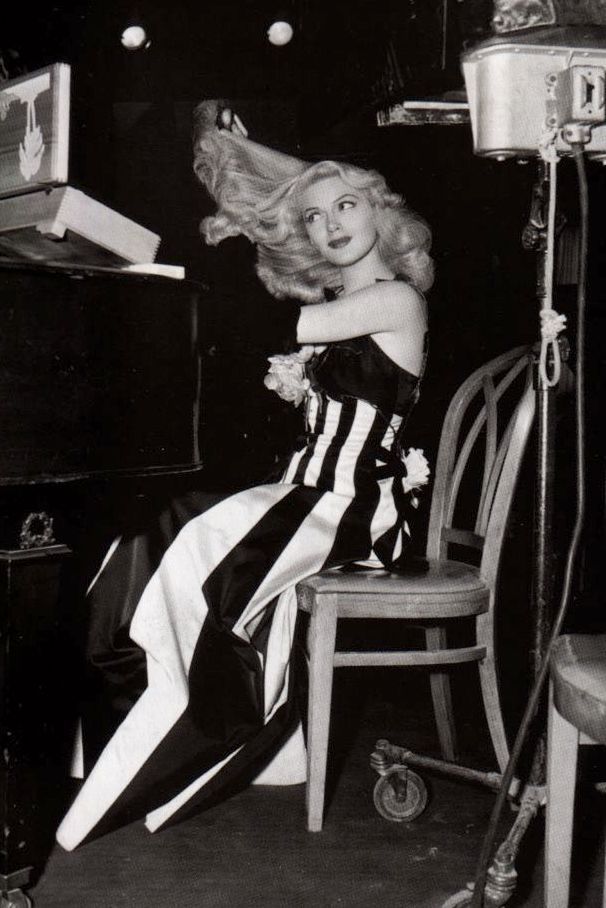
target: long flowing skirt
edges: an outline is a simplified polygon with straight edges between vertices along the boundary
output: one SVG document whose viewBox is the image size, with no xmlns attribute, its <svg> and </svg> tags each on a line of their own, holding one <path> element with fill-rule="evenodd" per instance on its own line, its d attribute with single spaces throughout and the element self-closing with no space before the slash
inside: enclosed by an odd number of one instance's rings
<svg viewBox="0 0 606 908">
<path fill-rule="evenodd" d="M 57 832 L 58 841 L 66 850 L 144 815 L 150 831 L 186 817 L 253 780 L 274 783 L 301 782 L 305 779 L 303 742 L 299 724 L 291 655 L 297 610 L 295 584 L 324 568 L 372 558 L 373 546 L 401 536 L 401 515 L 394 504 L 393 479 L 371 480 L 351 454 L 352 447 L 363 450 L 376 414 L 357 403 L 347 418 L 349 438 L 345 460 L 351 459 L 353 483 L 343 483 L 343 466 L 335 471 L 342 491 L 323 490 L 319 471 L 316 486 L 285 482 L 258 486 L 218 500 L 199 492 L 171 502 L 143 532 L 119 540 L 111 549 L 89 592 L 90 618 L 88 657 L 92 672 L 88 705 L 84 719 L 84 739 L 106 745 L 93 748 L 94 767 Z M 344 408 L 340 406 L 334 417 L 342 424 Z"/>
</svg>

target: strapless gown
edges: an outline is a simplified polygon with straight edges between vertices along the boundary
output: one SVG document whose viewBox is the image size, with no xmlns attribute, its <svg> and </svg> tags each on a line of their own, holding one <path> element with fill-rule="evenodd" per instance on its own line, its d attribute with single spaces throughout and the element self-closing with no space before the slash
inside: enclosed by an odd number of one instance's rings
<svg viewBox="0 0 606 908">
<path fill-rule="evenodd" d="M 69 851 L 82 842 L 144 816 L 151 832 L 184 818 L 252 782 L 287 784 L 305 781 L 305 752 L 297 705 L 293 641 L 297 614 L 295 584 L 322 569 L 356 562 L 398 569 L 410 539 L 398 452 L 405 419 L 419 394 L 419 379 L 399 367 L 368 337 L 330 345 L 308 365 L 312 389 L 308 399 L 306 431 L 279 482 L 261 485 L 221 498 L 200 492 L 170 502 L 143 531 L 115 540 L 89 590 L 90 623 L 87 655 L 90 671 L 83 722 L 84 760 L 88 776 L 56 835 L 60 844 Z"/>
</svg>

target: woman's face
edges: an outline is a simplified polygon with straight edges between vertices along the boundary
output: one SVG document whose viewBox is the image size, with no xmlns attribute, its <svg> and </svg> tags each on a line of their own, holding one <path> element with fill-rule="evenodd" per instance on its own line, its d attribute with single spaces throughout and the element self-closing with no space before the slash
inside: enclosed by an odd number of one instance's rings
<svg viewBox="0 0 606 908">
<path fill-rule="evenodd" d="M 354 189 L 339 176 L 335 175 L 322 178 L 309 186 L 301 194 L 300 200 L 305 228 L 310 241 L 326 261 L 338 267 L 345 267 L 356 263 L 366 256 L 375 245 L 378 237 L 376 211 L 362 190 Z"/>
</svg>

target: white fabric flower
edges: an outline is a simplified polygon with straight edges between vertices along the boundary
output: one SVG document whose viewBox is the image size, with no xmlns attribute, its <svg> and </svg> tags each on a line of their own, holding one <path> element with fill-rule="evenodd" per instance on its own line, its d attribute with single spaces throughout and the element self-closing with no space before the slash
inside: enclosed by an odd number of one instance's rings
<svg viewBox="0 0 606 908">
<path fill-rule="evenodd" d="M 275 355 L 268 358 L 270 368 L 264 379 L 264 383 L 267 388 L 276 392 L 281 398 L 298 406 L 310 392 L 310 382 L 305 373 L 305 363 L 314 355 L 314 347 L 309 344 L 290 354 L 284 355 Z"/>
<path fill-rule="evenodd" d="M 406 476 L 403 480 L 403 486 L 405 493 L 421 487 L 428 483 L 430 472 L 429 463 L 425 457 L 422 449 L 413 448 L 409 448 L 407 454 L 401 458 L 406 470 Z"/>
</svg>

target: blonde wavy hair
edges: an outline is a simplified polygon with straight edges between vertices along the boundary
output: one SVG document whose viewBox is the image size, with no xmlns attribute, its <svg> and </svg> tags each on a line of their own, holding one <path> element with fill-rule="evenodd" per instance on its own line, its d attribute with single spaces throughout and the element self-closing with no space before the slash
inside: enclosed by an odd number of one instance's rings
<svg viewBox="0 0 606 908">
<path fill-rule="evenodd" d="M 325 289 L 338 286 L 341 280 L 339 269 L 324 260 L 308 239 L 299 202 L 299 195 L 311 184 L 329 177 L 338 176 L 355 191 L 362 193 L 381 213 L 377 219 L 379 252 L 386 266 L 423 293 L 433 284 L 434 268 L 430 255 L 431 231 L 424 219 L 406 205 L 401 195 L 390 191 L 383 177 L 375 170 L 366 170 L 348 163 L 325 161 L 310 164 L 265 147 L 210 124 L 209 115 L 217 112 L 206 102 L 197 108 L 194 141 L 194 170 L 218 204 L 217 212 L 201 221 L 201 232 L 209 245 L 216 245 L 228 236 L 243 234 L 257 246 L 257 274 L 271 294 L 278 298 L 292 298 L 311 303 L 325 300 Z"/>
</svg>

